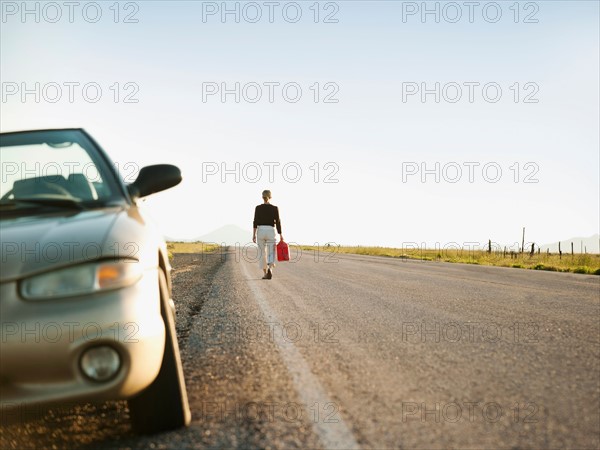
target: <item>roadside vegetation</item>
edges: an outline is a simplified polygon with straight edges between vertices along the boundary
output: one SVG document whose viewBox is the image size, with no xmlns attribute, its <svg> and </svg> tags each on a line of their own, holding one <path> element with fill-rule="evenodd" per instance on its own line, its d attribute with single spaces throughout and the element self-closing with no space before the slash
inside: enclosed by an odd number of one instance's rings
<svg viewBox="0 0 600 450">
<path fill-rule="evenodd" d="M 172 260 L 175 253 L 211 253 L 215 251 L 219 248 L 219 244 L 210 243 L 206 243 L 198 241 L 196 242 L 186 242 L 176 241 L 174 242 L 167 242 L 167 247 L 169 259 Z"/>
<path fill-rule="evenodd" d="M 417 260 L 473 264 L 540 270 L 600 275 L 600 254 L 570 254 L 563 253 L 561 258 L 560 254 L 537 253 L 532 254 L 526 253 L 520 253 L 489 252 L 483 250 L 461 249 L 431 249 L 374 247 L 352 246 L 340 246 L 331 245 L 322 247 L 308 246 L 299 246 L 303 250 L 308 250 L 328 252 L 379 256 Z"/>
</svg>

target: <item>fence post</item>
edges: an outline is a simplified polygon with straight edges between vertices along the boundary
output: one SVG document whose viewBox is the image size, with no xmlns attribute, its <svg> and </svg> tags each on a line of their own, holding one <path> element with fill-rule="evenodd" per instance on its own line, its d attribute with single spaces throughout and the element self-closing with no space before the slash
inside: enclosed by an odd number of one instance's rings
<svg viewBox="0 0 600 450">
<path fill-rule="evenodd" d="M 558 247 L 559 255 L 559 259 L 562 259 L 562 255 L 561 244 L 559 240 Z"/>
</svg>

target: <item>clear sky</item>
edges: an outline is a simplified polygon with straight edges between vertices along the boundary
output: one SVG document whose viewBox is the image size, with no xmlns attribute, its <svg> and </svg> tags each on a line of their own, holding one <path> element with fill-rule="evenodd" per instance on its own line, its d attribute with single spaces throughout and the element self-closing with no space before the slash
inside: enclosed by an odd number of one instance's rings
<svg viewBox="0 0 600 450">
<path fill-rule="evenodd" d="M 247 229 L 250 237 L 253 209 L 266 187 L 273 191 L 273 203 L 280 207 L 286 240 L 308 242 L 400 246 L 404 242 L 487 242 L 488 237 L 502 245 L 520 241 L 522 227 L 527 227 L 527 238 L 541 244 L 599 232 L 599 2 L 81 2 L 71 10 L 64 2 L 2 2 L 0 73 L 2 82 L 1 131 L 57 127 L 85 127 L 123 169 L 128 162 L 138 166 L 167 162 L 180 166 L 185 182 L 171 190 L 154 196 L 144 203 L 167 236 L 193 239 L 228 223 Z M 40 93 L 23 95 L 23 88 Z M 123 172 L 131 178 L 132 164 Z"/>
</svg>

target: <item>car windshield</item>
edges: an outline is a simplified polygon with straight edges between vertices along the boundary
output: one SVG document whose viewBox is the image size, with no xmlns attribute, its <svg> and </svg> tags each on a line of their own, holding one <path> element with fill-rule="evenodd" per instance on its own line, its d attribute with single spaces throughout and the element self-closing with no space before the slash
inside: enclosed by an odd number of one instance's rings
<svg viewBox="0 0 600 450">
<path fill-rule="evenodd" d="M 58 209 L 84 209 L 102 206 L 117 199 L 123 199 L 114 176 L 107 163 L 83 133 L 76 130 L 2 134 L 0 138 L 0 157 L 2 168 L 2 177 L 0 185 L 0 207 L 3 213 L 10 211 L 33 211 L 37 212 Z"/>
</svg>

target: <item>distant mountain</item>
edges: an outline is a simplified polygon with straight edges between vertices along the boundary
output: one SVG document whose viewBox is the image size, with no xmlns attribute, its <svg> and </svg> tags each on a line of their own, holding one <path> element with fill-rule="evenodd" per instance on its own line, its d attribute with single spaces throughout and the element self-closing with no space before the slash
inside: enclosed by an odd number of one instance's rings
<svg viewBox="0 0 600 450">
<path fill-rule="evenodd" d="M 238 244 L 242 246 L 252 242 L 252 229 L 245 230 L 235 225 L 226 225 L 211 232 L 193 239 L 183 239 L 185 240 L 169 237 L 164 237 L 168 241 L 178 241 L 191 242 L 200 241 L 208 243 L 213 243 L 229 245 L 233 245 Z"/>
<path fill-rule="evenodd" d="M 561 245 L 561 249 L 563 253 L 571 253 L 571 242 L 573 243 L 574 251 L 575 253 L 579 253 L 583 250 L 585 252 L 587 246 L 587 253 L 600 253 L 600 234 L 596 234 L 586 238 L 576 237 L 560 241 Z M 558 242 L 553 243 L 540 246 L 542 253 L 549 249 L 551 253 L 558 253 Z"/>
</svg>

